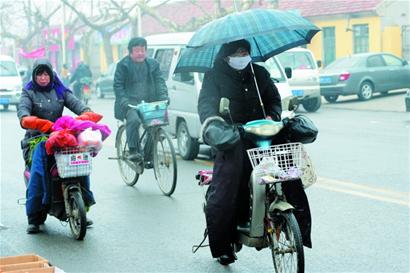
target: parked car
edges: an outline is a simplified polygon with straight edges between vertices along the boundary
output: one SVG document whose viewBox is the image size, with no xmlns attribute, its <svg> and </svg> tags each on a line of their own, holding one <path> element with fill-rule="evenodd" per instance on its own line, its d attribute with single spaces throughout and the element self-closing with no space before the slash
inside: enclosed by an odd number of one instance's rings
<svg viewBox="0 0 410 273">
<path fill-rule="evenodd" d="M 0 55 L 0 106 L 1 104 L 6 111 L 9 107 L 9 105 L 15 105 L 17 109 L 20 100 L 22 89 L 22 79 L 17 69 L 16 63 L 12 57 L 4 55 Z"/>
<path fill-rule="evenodd" d="M 320 85 L 321 95 L 329 102 L 335 102 L 340 95 L 357 95 L 360 100 L 368 100 L 377 92 L 382 94 L 386 94 L 391 90 L 410 88 L 410 67 L 407 61 L 388 53 L 361 53 L 338 59 L 323 69 L 320 73 Z"/>
<path fill-rule="evenodd" d="M 114 76 L 116 65 L 118 63 L 112 63 L 108 68 L 107 73 L 104 73 L 100 75 L 96 82 L 96 91 L 97 97 L 102 98 L 106 97 L 107 96 L 112 96 L 114 95 L 113 84 Z"/>
<path fill-rule="evenodd" d="M 187 43 L 193 35 L 192 31 L 185 33 L 181 33 L 159 34 L 146 37 L 148 44 L 148 55 L 154 58 L 159 62 L 161 71 L 166 81 L 170 99 L 170 104 L 168 108 L 169 124 L 166 129 L 172 134 L 176 136 L 179 153 L 182 158 L 186 160 L 191 160 L 197 157 L 199 151 L 199 147 L 202 142 L 200 134 L 201 124 L 197 110 L 198 98 L 201 87 L 204 74 L 190 72 L 174 73 L 177 62 Z M 277 87 L 282 98 L 283 116 L 289 116 L 291 112 L 287 111 L 290 100 L 293 98 L 288 84 L 288 80 L 282 67 L 274 56 L 268 62 L 264 63 L 271 74 L 272 79 Z"/>
<path fill-rule="evenodd" d="M 292 70 L 292 76 L 289 80 L 289 84 L 293 95 L 298 98 L 298 100 L 308 112 L 315 112 L 321 107 L 321 99 L 319 79 L 319 72 L 317 62 L 313 54 L 309 49 L 301 48 L 294 48 L 277 55 L 277 58 L 283 67 L 290 67 Z"/>
</svg>

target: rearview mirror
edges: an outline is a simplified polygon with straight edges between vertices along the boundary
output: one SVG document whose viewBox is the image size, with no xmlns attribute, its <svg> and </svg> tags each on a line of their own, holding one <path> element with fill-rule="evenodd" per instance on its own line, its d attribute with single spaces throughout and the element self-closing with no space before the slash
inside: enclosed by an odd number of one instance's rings
<svg viewBox="0 0 410 273">
<path fill-rule="evenodd" d="M 292 69 L 289 67 L 285 67 L 285 72 L 286 76 L 288 79 L 292 78 Z"/>
<path fill-rule="evenodd" d="M 220 101 L 219 108 L 219 113 L 225 115 L 223 114 L 228 114 L 230 110 L 229 111 L 229 106 L 230 102 L 228 98 L 224 97 L 222 97 Z"/>
<path fill-rule="evenodd" d="M 319 69 L 322 65 L 322 64 L 321 60 L 318 60 L 317 62 L 317 66 Z"/>
<path fill-rule="evenodd" d="M 290 111 L 295 111 L 298 107 L 299 102 L 297 97 L 293 97 L 289 100 L 288 109 Z"/>
<path fill-rule="evenodd" d="M 403 60 L 403 66 L 404 66 L 408 65 L 408 61 L 407 60 Z"/>
</svg>

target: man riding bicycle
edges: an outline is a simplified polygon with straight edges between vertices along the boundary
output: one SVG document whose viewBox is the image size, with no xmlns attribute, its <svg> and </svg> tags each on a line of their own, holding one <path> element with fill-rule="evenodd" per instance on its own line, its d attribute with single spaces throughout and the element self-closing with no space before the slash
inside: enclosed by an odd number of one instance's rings
<svg viewBox="0 0 410 273">
<path fill-rule="evenodd" d="M 139 141 L 139 127 L 142 121 L 136 110 L 129 107 L 129 104 L 136 105 L 143 101 L 150 102 L 164 100 L 168 100 L 168 92 L 167 87 L 161 73 L 159 63 L 154 59 L 146 56 L 147 48 L 147 41 L 142 37 L 135 37 L 130 40 L 128 46 L 129 55 L 120 60 L 117 65 L 114 77 L 114 84 L 113 84 L 115 96 L 114 115 L 116 119 L 122 120 L 126 119 L 126 136 L 129 149 L 129 154 L 128 159 L 132 161 L 140 161 L 143 157 Z"/>
</svg>

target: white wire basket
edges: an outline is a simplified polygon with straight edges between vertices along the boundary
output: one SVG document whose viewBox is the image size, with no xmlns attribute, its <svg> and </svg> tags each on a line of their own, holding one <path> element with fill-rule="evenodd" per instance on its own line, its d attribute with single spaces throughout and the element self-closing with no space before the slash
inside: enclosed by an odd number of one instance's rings
<svg viewBox="0 0 410 273">
<path fill-rule="evenodd" d="M 248 155 L 254 170 L 254 174 L 261 179 L 260 184 L 299 179 L 303 175 L 302 166 L 302 143 L 288 143 L 286 144 L 275 145 L 264 148 L 256 148 L 247 150 Z M 262 176 L 269 176 L 270 180 L 263 181 Z"/>
<path fill-rule="evenodd" d="M 69 148 L 65 148 L 54 153 L 55 161 L 56 159 L 57 169 L 60 177 L 63 178 L 87 176 L 91 173 L 92 167 L 92 162 L 91 149 L 84 147 L 71 147 Z"/>
</svg>

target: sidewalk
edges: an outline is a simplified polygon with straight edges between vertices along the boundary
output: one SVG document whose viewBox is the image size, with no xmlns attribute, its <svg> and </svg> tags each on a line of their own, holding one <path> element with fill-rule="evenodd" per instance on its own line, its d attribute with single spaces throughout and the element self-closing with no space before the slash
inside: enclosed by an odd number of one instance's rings
<svg viewBox="0 0 410 273">
<path fill-rule="evenodd" d="M 385 96 L 379 94 L 375 94 L 371 100 L 365 101 L 359 101 L 356 96 L 344 96 L 339 97 L 336 103 L 329 103 L 322 97 L 322 108 L 336 108 L 354 110 L 380 111 L 397 112 L 405 112 L 405 102 L 404 100 L 406 92 L 404 91 L 396 91 L 392 92 Z"/>
</svg>

